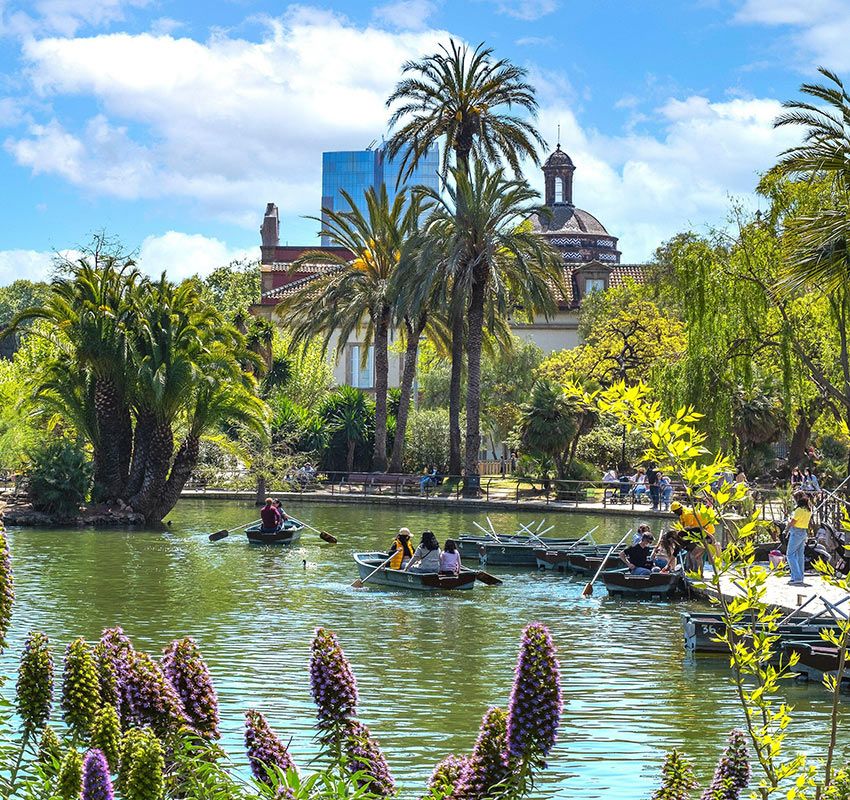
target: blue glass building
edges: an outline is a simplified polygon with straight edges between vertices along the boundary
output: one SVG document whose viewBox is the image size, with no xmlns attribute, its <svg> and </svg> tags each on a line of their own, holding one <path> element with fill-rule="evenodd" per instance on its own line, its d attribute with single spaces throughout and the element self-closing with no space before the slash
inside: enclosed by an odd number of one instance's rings
<svg viewBox="0 0 850 800">
<path fill-rule="evenodd" d="M 345 190 L 355 201 L 359 209 L 366 214 L 365 193 L 369 187 L 379 188 L 384 183 L 391 197 L 396 191 L 396 184 L 401 168 L 402 156 L 391 159 L 386 156 L 384 144 L 374 150 L 330 152 L 323 152 L 322 181 L 322 217 L 325 209 L 336 211 L 345 210 L 350 207 L 340 191 Z M 421 159 L 403 186 L 425 185 L 436 190 L 439 186 L 439 147 L 435 144 Z M 323 236 L 322 245 L 330 244 L 327 238 Z"/>
</svg>

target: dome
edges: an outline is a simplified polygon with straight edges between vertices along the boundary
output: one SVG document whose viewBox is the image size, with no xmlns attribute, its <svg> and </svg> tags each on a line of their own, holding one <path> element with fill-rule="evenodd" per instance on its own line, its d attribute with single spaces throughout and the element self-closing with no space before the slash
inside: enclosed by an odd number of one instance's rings
<svg viewBox="0 0 850 800">
<path fill-rule="evenodd" d="M 575 168 L 572 160 L 568 154 L 560 149 L 560 144 L 558 144 L 555 151 L 552 152 L 544 164 L 544 169 L 548 167 L 566 167 Z"/>
<path fill-rule="evenodd" d="M 552 216 L 548 219 L 542 219 L 536 215 L 532 221 L 533 229 L 538 232 L 545 234 L 585 234 L 609 236 L 608 232 L 597 218 L 585 210 L 566 205 L 557 205 L 552 208 Z"/>
</svg>

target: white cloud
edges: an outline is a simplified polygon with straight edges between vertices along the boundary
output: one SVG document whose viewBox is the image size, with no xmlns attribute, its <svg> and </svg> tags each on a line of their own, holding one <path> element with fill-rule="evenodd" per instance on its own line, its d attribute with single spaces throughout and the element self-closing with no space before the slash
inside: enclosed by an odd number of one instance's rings
<svg viewBox="0 0 850 800">
<path fill-rule="evenodd" d="M 4 6 L 0 6 L 0 33 L 27 36 L 37 33 L 54 33 L 64 36 L 72 36 L 80 29 L 87 26 L 100 27 L 124 20 L 129 9 L 146 7 L 152 0 L 37 0 L 33 3 L 8 3 Z"/>
<path fill-rule="evenodd" d="M 746 0 L 735 15 L 736 22 L 772 26 L 782 26 L 790 28 L 789 38 L 800 62 L 800 66 L 808 71 L 813 66 L 824 66 L 835 71 L 850 69 L 850 2 L 846 0 Z"/>
<path fill-rule="evenodd" d="M 80 128 L 61 118 L 33 125 L 27 135 L 6 141 L 5 146 L 18 163 L 37 172 L 58 174 L 88 192 L 127 198 L 183 197 L 199 204 L 202 213 L 255 228 L 265 202 L 275 200 L 285 213 L 315 213 L 320 200 L 320 151 L 363 147 L 385 131 L 388 114 L 385 103 L 404 61 L 432 51 L 447 35 L 437 31 L 392 33 L 372 27 L 360 28 L 333 14 L 298 7 L 279 20 L 270 20 L 261 41 L 249 41 L 219 33 L 203 44 L 192 39 L 150 34 L 107 34 L 77 39 L 55 38 L 28 41 L 23 48 L 33 93 L 43 99 L 82 97 L 95 101 L 102 112 Z"/>
<path fill-rule="evenodd" d="M 158 277 L 164 270 L 171 280 L 181 280 L 196 274 L 205 275 L 218 267 L 227 265 L 230 261 L 240 258 L 256 258 L 259 253 L 258 247 L 248 250 L 241 248 L 231 248 L 219 239 L 196 234 L 188 234 L 175 231 L 169 231 L 161 235 L 147 237 L 142 243 L 137 260 L 138 268 L 152 277 Z"/>
<path fill-rule="evenodd" d="M 422 30 L 426 28 L 430 17 L 434 14 L 437 8 L 437 3 L 432 0 L 393 0 L 377 7 L 373 11 L 373 19 L 377 22 L 394 29 L 403 30 Z"/>
<path fill-rule="evenodd" d="M 658 136 L 630 131 L 613 136 L 582 128 L 566 104 L 545 105 L 540 114 L 540 129 L 549 130 L 561 122 L 561 144 L 576 163 L 574 198 L 577 205 L 597 216 L 613 235 L 619 236 L 624 261 L 646 260 L 660 243 L 688 227 L 704 233 L 706 225 L 724 225 L 732 196 L 741 197 L 754 204 L 753 191 L 760 173 L 772 166 L 778 153 L 799 139 L 799 131 L 773 128 L 773 120 L 780 110 L 780 102 L 770 99 L 734 100 L 714 103 L 705 97 L 694 96 L 683 99 L 672 99 L 654 111 L 662 126 Z M 542 172 L 535 172 L 535 185 L 542 190 Z"/>
<path fill-rule="evenodd" d="M 496 6 L 498 13 L 505 14 L 524 21 L 534 21 L 555 11 L 559 5 L 557 0 L 495 0 Z"/>
<path fill-rule="evenodd" d="M 48 280 L 52 272 L 53 263 L 57 253 L 50 251 L 43 251 L 15 249 L 0 251 L 0 285 L 6 285 L 18 279 L 27 279 L 35 281 Z M 65 258 L 72 258 L 76 256 L 76 251 L 62 251 L 61 255 Z"/>
</svg>

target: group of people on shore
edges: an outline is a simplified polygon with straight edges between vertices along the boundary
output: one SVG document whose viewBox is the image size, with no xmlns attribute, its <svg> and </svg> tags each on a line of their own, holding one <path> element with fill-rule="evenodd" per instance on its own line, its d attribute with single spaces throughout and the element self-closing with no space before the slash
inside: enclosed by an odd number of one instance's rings
<svg viewBox="0 0 850 800">
<path fill-rule="evenodd" d="M 631 475 L 622 474 L 615 465 L 611 465 L 603 476 L 602 481 L 606 486 L 607 499 L 625 501 L 631 497 L 637 502 L 641 502 L 644 496 L 648 497 L 653 511 L 670 511 L 674 488 L 670 477 L 659 470 L 654 463 L 650 462 L 646 467 L 639 467 L 635 473 Z"/>
<path fill-rule="evenodd" d="M 411 540 L 411 531 L 404 526 L 399 531 L 387 553 L 389 557 L 388 568 L 419 573 L 437 573 L 449 575 L 458 575 L 461 568 L 461 559 L 455 540 L 447 539 L 442 550 L 434 533 L 429 530 L 423 531 L 420 543 L 414 550 Z"/>
</svg>

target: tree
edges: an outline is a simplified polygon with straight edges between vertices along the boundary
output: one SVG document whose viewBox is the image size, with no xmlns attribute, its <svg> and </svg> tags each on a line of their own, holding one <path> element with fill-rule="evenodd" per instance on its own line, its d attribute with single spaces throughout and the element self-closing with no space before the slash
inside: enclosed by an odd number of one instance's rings
<svg viewBox="0 0 850 800">
<path fill-rule="evenodd" d="M 374 343 L 375 391 L 376 411 L 373 469 L 386 472 L 387 453 L 388 342 L 393 313 L 393 296 L 389 285 L 396 271 L 404 270 L 413 256 L 413 236 L 417 227 L 421 205 L 402 191 L 391 200 L 384 185 L 378 190 L 370 188 L 366 193 L 366 215 L 361 211 L 354 199 L 343 190 L 349 210 L 336 212 L 325 208 L 322 232 L 337 246 L 347 249 L 355 258 L 350 262 L 343 256 L 329 251 L 310 251 L 293 263 L 291 269 L 296 272 L 306 263 L 328 265 L 331 269 L 284 298 L 275 311 L 284 319 L 296 345 L 304 345 L 319 336 L 326 350 L 334 333 L 338 332 L 337 353 L 341 354 L 353 331 L 362 331 L 364 340 L 363 357 L 368 357 L 368 347 Z"/>
<path fill-rule="evenodd" d="M 564 292 L 561 255 L 534 232 L 526 222 L 533 214 L 547 214 L 546 209 L 534 203 L 538 196 L 524 180 L 506 178 L 501 168 L 488 172 L 483 162 L 476 159 L 471 174 L 456 168 L 451 168 L 453 182 L 447 185 L 445 193 L 425 192 L 436 205 L 427 225 L 428 234 L 446 242 L 449 270 L 452 275 L 455 294 L 467 299 L 467 377 L 465 486 L 470 495 L 478 492 L 478 457 L 480 445 L 480 372 L 486 313 L 506 317 L 513 311 L 530 316 L 539 313 L 548 317 L 556 312 L 555 292 Z"/>
<path fill-rule="evenodd" d="M 243 258 L 233 260 L 226 266 L 218 267 L 200 281 L 203 297 L 229 319 L 240 313 L 246 314 L 250 306 L 257 302 L 262 292 L 260 266 L 256 260 Z"/>
<path fill-rule="evenodd" d="M 817 105 L 801 100 L 786 101 L 783 105 L 788 111 L 776 118 L 775 127 L 798 125 L 806 128 L 803 143 L 786 150 L 775 167 L 777 174 L 807 179 L 824 178 L 828 184 L 828 201 L 811 214 L 797 215 L 790 227 L 796 242 L 781 273 L 782 281 L 791 289 L 818 286 L 827 291 L 841 288 L 850 277 L 849 245 L 850 237 L 850 173 L 850 97 L 842 81 L 835 73 L 819 67 L 820 74 L 827 78 L 831 85 L 803 84 L 801 92 L 821 102 Z"/>
<path fill-rule="evenodd" d="M 345 470 L 350 473 L 354 469 L 358 449 L 366 445 L 373 433 L 374 408 L 361 390 L 348 386 L 341 386 L 327 398 L 319 412 L 333 434 L 328 448 L 330 452 L 326 453 L 326 461 L 329 461 L 328 469 L 339 469 L 333 454 L 336 436 L 344 443 Z"/>
<path fill-rule="evenodd" d="M 443 140 L 442 173 L 447 176 L 453 160 L 455 168 L 465 175 L 469 175 L 471 155 L 495 163 L 505 159 L 518 176 L 520 160 L 527 158 L 539 165 L 537 146 L 546 146 L 541 136 L 531 124 L 509 112 L 517 108 L 534 117 L 538 109 L 533 87 L 525 81 L 526 71 L 505 59 L 494 60 L 492 49 L 480 44 L 472 51 L 451 39 L 448 47 L 441 46 L 437 52 L 418 61 L 409 61 L 403 67 L 403 77 L 386 103 L 388 107 L 396 106 L 390 120 L 390 127 L 403 122 L 387 142 L 387 153 L 391 158 L 403 153 L 401 177 L 407 177 L 431 146 Z M 461 469 L 460 419 L 465 300 L 458 286 L 449 285 L 453 300 L 450 307 L 451 336 L 450 449 L 450 474 L 459 474 Z"/>
<path fill-rule="evenodd" d="M 42 282 L 35 282 L 24 279 L 18 279 L 6 286 L 0 287 L 0 328 L 9 324 L 20 311 L 39 304 L 47 299 L 49 292 L 49 284 Z"/>
</svg>

